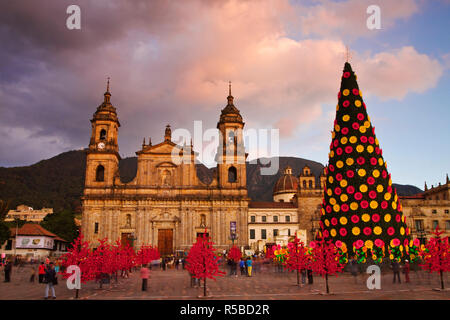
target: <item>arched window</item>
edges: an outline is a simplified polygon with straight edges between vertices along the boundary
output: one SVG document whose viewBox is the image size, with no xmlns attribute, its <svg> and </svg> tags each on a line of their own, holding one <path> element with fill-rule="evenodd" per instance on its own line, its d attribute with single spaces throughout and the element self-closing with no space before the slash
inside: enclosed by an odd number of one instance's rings
<svg viewBox="0 0 450 320">
<path fill-rule="evenodd" d="M 303 180 L 303 188 L 305 188 L 306 190 L 307 185 L 306 180 Z"/>
<path fill-rule="evenodd" d="M 229 143 L 233 143 L 234 141 L 235 134 L 233 130 L 230 130 L 228 133 L 228 138 L 227 142 Z"/>
<path fill-rule="evenodd" d="M 100 140 L 106 140 L 106 135 L 107 133 L 105 129 L 102 129 L 100 132 Z"/>
<path fill-rule="evenodd" d="M 229 182 L 233 183 L 237 181 L 237 172 L 236 168 L 232 166 L 232 167 L 229 168 L 228 173 L 228 182 Z"/>
<path fill-rule="evenodd" d="M 310 179 L 309 184 L 309 188 L 313 189 L 312 188 L 312 181 Z"/>
<path fill-rule="evenodd" d="M 103 182 L 104 180 L 104 173 L 105 169 L 104 168 L 102 165 L 99 165 L 96 170 L 96 181 Z"/>
</svg>

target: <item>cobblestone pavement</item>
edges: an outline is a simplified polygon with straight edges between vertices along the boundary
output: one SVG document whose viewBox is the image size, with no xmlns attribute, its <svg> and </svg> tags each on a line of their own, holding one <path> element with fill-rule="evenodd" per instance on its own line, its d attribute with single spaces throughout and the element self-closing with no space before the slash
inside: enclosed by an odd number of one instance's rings
<svg viewBox="0 0 450 320">
<path fill-rule="evenodd" d="M 271 267 L 251 277 L 238 275 L 237 277 L 227 275 L 216 280 L 207 280 L 207 286 L 210 295 L 209 299 L 244 300 L 256 300 L 327 299 L 384 300 L 405 299 L 450 300 L 450 291 L 438 291 L 432 289 L 440 287 L 439 277 L 435 274 L 430 275 L 422 271 L 410 274 L 411 282 L 406 284 L 402 273 L 402 284 L 392 284 L 392 273 L 382 275 L 381 290 L 368 290 L 366 286 L 367 274 L 359 274 L 356 284 L 354 278 L 348 273 L 341 274 L 337 277 L 329 277 L 330 296 L 325 294 L 325 282 L 323 278 L 314 275 L 314 284 L 301 287 L 296 286 L 296 274 L 287 272 L 278 273 Z M 101 290 L 96 282 L 83 283 L 79 296 L 80 300 L 92 299 L 107 300 L 139 300 L 143 299 L 156 300 L 171 300 L 198 299 L 203 293 L 203 288 L 191 287 L 188 272 L 180 268 L 163 271 L 159 269 L 151 271 L 147 292 L 141 292 L 141 282 L 138 271 L 131 273 L 128 279 L 119 278 L 118 284 L 113 280 L 111 286 L 105 284 Z M 14 268 L 10 283 L 0 282 L 0 300 L 17 299 L 23 299 L 27 300 L 44 299 L 45 284 L 29 283 L 30 265 L 20 268 Z M 57 299 L 74 299 L 75 291 L 67 289 L 65 281 L 59 276 L 59 284 L 55 286 Z M 445 286 L 450 287 L 449 275 L 445 274 Z"/>
</svg>

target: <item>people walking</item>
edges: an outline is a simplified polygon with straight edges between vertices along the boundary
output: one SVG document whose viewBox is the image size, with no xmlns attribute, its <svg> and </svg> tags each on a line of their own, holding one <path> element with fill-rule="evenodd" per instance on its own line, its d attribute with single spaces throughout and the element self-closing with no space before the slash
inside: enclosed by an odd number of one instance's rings
<svg viewBox="0 0 450 320">
<path fill-rule="evenodd" d="M 50 263 L 46 269 L 44 279 L 44 283 L 46 283 L 45 294 L 44 298 L 48 300 L 48 295 L 50 288 L 52 292 L 52 298 L 56 300 L 56 296 L 54 287 L 57 283 L 56 272 L 55 273 L 53 262 L 50 262 Z"/>
<path fill-rule="evenodd" d="M 251 277 L 252 269 L 252 258 L 250 257 L 248 257 L 246 262 L 247 270 L 247 276 L 250 277 Z"/>
<path fill-rule="evenodd" d="M 245 262 L 243 258 L 242 257 L 239 263 L 241 274 L 242 275 L 246 275 L 245 270 Z"/>
<path fill-rule="evenodd" d="M 38 281 L 39 283 L 43 283 L 43 281 L 45 274 L 45 267 L 44 262 L 41 262 L 41 263 L 38 268 Z"/>
<path fill-rule="evenodd" d="M 313 284 L 313 274 L 312 269 L 308 269 L 307 272 L 308 284 Z"/>
<path fill-rule="evenodd" d="M 233 263 L 232 259 L 228 258 L 230 259 L 227 259 L 227 265 L 228 265 L 230 270 L 229 275 L 230 276 L 232 276 L 234 274 L 233 271 Z"/>
<path fill-rule="evenodd" d="M 148 280 L 150 273 L 149 269 L 148 269 L 147 265 L 143 265 L 140 271 L 141 278 L 142 280 L 142 291 L 147 291 Z"/>
<path fill-rule="evenodd" d="M 351 269 L 351 273 L 354 278 L 355 285 L 357 283 L 358 269 L 358 263 L 356 259 L 356 257 L 352 257 L 354 258 L 351 261 L 351 266 L 350 264 Z"/>
<path fill-rule="evenodd" d="M 408 283 L 410 282 L 409 274 L 410 270 L 410 265 L 408 260 L 405 260 L 405 263 L 403 267 L 403 272 L 405 275 L 405 282 Z"/>
<path fill-rule="evenodd" d="M 391 267 L 393 271 L 394 276 L 393 279 L 393 283 L 397 282 L 396 281 L 396 278 L 398 278 L 398 282 L 399 284 L 401 283 L 400 276 L 400 266 L 398 261 L 397 260 L 393 260 L 392 264 L 391 262 Z"/>
<path fill-rule="evenodd" d="M 306 269 L 302 269 L 301 272 L 301 286 L 302 288 L 304 284 L 305 286 L 306 280 Z"/>
<path fill-rule="evenodd" d="M 12 269 L 12 265 L 10 260 L 8 259 L 7 258 L 4 268 L 4 274 L 5 278 L 4 282 L 10 282 L 10 277 Z"/>
<path fill-rule="evenodd" d="M 35 269 L 32 265 L 31 267 L 30 280 L 30 282 L 34 283 L 35 279 L 36 270 Z"/>
</svg>

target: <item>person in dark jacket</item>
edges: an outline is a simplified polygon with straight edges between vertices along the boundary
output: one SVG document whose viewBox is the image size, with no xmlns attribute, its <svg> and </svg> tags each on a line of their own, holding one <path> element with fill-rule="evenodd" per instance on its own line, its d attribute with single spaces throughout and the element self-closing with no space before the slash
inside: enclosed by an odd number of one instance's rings
<svg viewBox="0 0 450 320">
<path fill-rule="evenodd" d="M 12 265 L 9 259 L 7 260 L 6 261 L 6 265 L 5 263 L 4 270 L 5 278 L 4 282 L 10 282 L 10 276 L 12 268 Z"/>
<path fill-rule="evenodd" d="M 312 269 L 307 269 L 307 272 L 308 284 L 313 284 L 313 274 Z"/>
<path fill-rule="evenodd" d="M 396 281 L 396 277 L 398 278 L 398 282 L 399 284 L 401 283 L 400 276 L 400 266 L 398 261 L 396 260 L 395 260 L 391 263 L 391 267 L 392 269 L 394 274 L 393 283 L 397 282 Z"/>
<path fill-rule="evenodd" d="M 356 257 L 353 257 L 352 261 L 351 259 L 351 273 L 354 278 L 355 285 L 357 282 L 358 272 L 359 270 L 358 263 L 356 259 Z"/>
<path fill-rule="evenodd" d="M 49 288 L 50 289 L 52 290 L 52 299 L 56 299 L 55 291 L 54 287 L 57 283 L 56 273 L 55 271 L 53 262 L 50 262 L 50 263 L 46 269 L 44 279 L 44 283 L 46 283 L 45 295 L 44 299 L 48 299 Z"/>
</svg>

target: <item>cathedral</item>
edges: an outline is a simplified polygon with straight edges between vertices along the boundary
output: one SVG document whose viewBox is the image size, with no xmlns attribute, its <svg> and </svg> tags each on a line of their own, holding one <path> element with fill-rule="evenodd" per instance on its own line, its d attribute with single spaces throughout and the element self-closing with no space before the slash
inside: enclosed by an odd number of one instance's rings
<svg viewBox="0 0 450 320">
<path fill-rule="evenodd" d="M 119 156 L 118 137 L 120 124 L 116 109 L 111 102 L 111 96 L 108 83 L 103 102 L 97 109 L 92 118 L 92 131 L 87 156 L 84 194 L 82 198 L 82 231 L 85 239 L 95 246 L 99 239 L 108 238 L 111 242 L 121 238 L 122 244 L 127 242 L 136 247 L 146 244 L 157 246 L 162 256 L 189 249 L 198 236 L 207 232 L 218 249 L 228 249 L 232 243 L 242 247 L 247 245 L 247 225 L 249 201 L 246 184 L 246 154 L 244 149 L 242 131 L 244 124 L 242 116 L 234 104 L 230 86 L 227 104 L 222 110 L 217 125 L 222 141 L 219 145 L 216 156 L 217 168 L 216 175 L 210 184 L 206 184 L 199 180 L 196 173 L 195 160 L 196 155 L 191 146 L 180 146 L 171 141 L 171 126 L 166 127 L 163 141 L 157 144 L 143 144 L 142 149 L 136 152 L 138 158 L 137 173 L 134 179 L 126 184 L 121 181 L 119 173 Z M 173 155 L 179 155 L 184 160 L 175 163 Z"/>
</svg>

